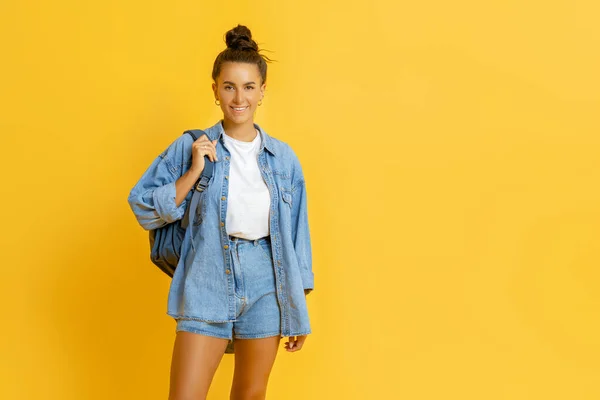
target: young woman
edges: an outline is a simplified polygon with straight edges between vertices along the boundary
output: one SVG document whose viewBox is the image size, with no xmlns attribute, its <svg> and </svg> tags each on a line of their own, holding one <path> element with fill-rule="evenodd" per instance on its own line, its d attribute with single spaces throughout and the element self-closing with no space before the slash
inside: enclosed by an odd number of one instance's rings
<svg viewBox="0 0 600 400">
<path fill-rule="evenodd" d="M 289 145 L 267 134 L 253 119 L 254 112 L 262 103 L 266 86 L 267 64 L 247 27 L 239 25 L 226 33 L 227 48 L 216 57 L 212 74 L 215 103 L 223 111 L 223 118 L 195 141 L 189 134 L 181 135 L 157 157 L 131 191 L 128 201 L 139 223 L 148 231 L 181 220 L 205 165 L 205 156 L 214 163 L 213 175 L 201 198 L 193 223 L 187 228 L 179 261 L 170 286 L 167 314 L 176 320 L 176 335 L 172 357 L 169 399 L 204 399 L 224 353 L 235 352 L 235 367 L 230 399 L 265 399 L 268 380 L 282 336 L 290 339 L 284 346 L 289 353 L 300 350 L 311 331 L 305 297 L 313 288 L 312 256 L 307 213 L 307 199 L 304 176 L 298 158 Z"/>
</svg>

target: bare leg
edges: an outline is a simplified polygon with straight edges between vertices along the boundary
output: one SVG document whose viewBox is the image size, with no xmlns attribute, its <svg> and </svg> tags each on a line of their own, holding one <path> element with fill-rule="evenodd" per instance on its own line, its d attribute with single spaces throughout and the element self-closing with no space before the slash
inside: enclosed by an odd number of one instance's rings
<svg viewBox="0 0 600 400">
<path fill-rule="evenodd" d="M 176 335 L 172 358 L 170 380 L 169 400 L 205 400 L 216 370 L 224 353 L 228 340 L 203 335 L 179 330 Z"/>
<path fill-rule="evenodd" d="M 280 341 L 280 336 L 274 336 L 260 339 L 235 339 L 235 362 L 234 375 L 230 398 L 230 400 L 265 400 L 268 381 L 277 353 Z"/>
</svg>

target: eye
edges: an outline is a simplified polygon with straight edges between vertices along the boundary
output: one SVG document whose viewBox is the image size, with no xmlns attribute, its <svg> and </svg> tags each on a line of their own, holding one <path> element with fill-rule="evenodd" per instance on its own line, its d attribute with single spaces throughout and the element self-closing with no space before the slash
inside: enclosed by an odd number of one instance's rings
<svg viewBox="0 0 600 400">
<path fill-rule="evenodd" d="M 248 86 L 247 89 L 252 89 L 253 91 L 254 87 L 252 86 Z"/>
<path fill-rule="evenodd" d="M 224 89 L 229 90 L 230 88 L 234 88 L 232 86 L 228 85 L 224 87 L 226 88 Z"/>
</svg>

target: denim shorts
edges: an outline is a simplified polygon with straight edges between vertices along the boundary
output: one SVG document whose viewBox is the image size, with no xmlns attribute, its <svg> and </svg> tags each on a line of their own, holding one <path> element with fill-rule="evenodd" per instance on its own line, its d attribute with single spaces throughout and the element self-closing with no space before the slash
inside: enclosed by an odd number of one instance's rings
<svg viewBox="0 0 600 400">
<path fill-rule="evenodd" d="M 280 335 L 280 310 L 276 292 L 275 272 L 272 259 L 271 242 L 268 236 L 260 239 L 250 240 L 230 236 L 229 250 L 232 263 L 231 268 L 234 278 L 234 283 L 236 311 L 236 321 L 221 323 L 216 323 L 187 319 L 177 319 L 176 331 L 186 331 L 226 339 L 244 339 L 261 338 Z"/>
</svg>

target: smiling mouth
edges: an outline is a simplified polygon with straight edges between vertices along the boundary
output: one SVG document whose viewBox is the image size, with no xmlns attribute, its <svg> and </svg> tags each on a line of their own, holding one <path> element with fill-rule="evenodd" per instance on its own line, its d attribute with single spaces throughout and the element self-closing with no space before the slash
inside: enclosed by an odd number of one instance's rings
<svg viewBox="0 0 600 400">
<path fill-rule="evenodd" d="M 231 107 L 234 111 L 238 112 L 242 112 L 246 110 L 249 107 L 247 106 L 245 107 Z"/>
</svg>

